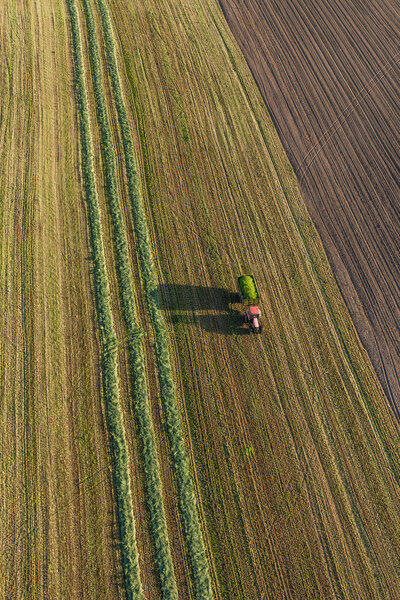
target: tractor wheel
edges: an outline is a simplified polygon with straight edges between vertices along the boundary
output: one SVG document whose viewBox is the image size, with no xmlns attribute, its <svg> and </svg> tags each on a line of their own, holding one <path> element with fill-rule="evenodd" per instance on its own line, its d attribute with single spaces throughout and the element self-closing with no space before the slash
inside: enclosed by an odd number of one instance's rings
<svg viewBox="0 0 400 600">
<path fill-rule="evenodd" d="M 263 332 L 263 328 L 262 324 L 259 328 L 259 333 L 262 334 Z"/>
<path fill-rule="evenodd" d="M 253 329 L 251 325 L 249 327 L 249 334 L 252 334 L 253 333 Z"/>
<path fill-rule="evenodd" d="M 247 313 L 245 313 L 244 318 L 245 323 L 249 323 L 247 322 L 249 321 Z"/>
</svg>

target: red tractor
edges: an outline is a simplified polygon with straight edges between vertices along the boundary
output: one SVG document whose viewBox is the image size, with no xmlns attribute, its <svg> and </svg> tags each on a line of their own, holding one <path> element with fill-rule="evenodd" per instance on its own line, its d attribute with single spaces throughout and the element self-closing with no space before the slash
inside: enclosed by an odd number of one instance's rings
<svg viewBox="0 0 400 600">
<path fill-rule="evenodd" d="M 261 314 L 257 305 L 259 301 L 259 294 L 255 283 L 254 276 L 250 275 L 244 275 L 238 278 L 239 295 L 239 299 L 242 304 L 246 304 L 248 307 L 245 313 L 244 318 L 245 322 L 249 324 L 249 333 L 262 333 L 263 327 L 260 322 Z"/>
<path fill-rule="evenodd" d="M 249 333 L 262 333 L 264 327 L 260 323 L 261 314 L 259 310 L 258 306 L 251 305 L 246 311 L 244 317 L 245 323 L 249 323 Z"/>
</svg>

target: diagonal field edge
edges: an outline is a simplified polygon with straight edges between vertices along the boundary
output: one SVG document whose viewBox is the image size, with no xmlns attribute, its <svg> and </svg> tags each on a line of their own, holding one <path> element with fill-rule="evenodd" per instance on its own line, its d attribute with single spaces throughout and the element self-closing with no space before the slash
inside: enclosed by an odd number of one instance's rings
<svg viewBox="0 0 400 600">
<path fill-rule="evenodd" d="M 90 57 L 98 120 L 100 126 L 107 196 L 113 227 L 117 272 L 122 303 L 124 319 L 128 335 L 128 343 L 136 413 L 143 450 L 143 457 L 151 524 L 156 552 L 156 557 L 164 600 L 177 600 L 178 596 L 167 528 L 163 499 L 161 477 L 154 432 L 148 400 L 148 391 L 142 342 L 136 314 L 126 231 L 122 213 L 117 181 L 115 155 L 110 124 L 105 100 L 97 35 L 93 12 L 90 0 L 83 0 L 88 36 Z"/>
<path fill-rule="evenodd" d="M 125 164 L 128 183 L 128 189 L 133 212 L 136 240 L 146 301 L 155 336 L 155 349 L 163 406 L 165 413 L 173 460 L 177 478 L 180 504 L 195 583 L 196 595 L 199 600 L 211 600 L 213 596 L 206 553 L 200 525 L 194 487 L 191 477 L 188 457 L 185 449 L 179 411 L 176 398 L 169 353 L 167 332 L 161 311 L 154 265 L 144 209 L 140 193 L 138 177 L 134 155 L 133 144 L 126 108 L 124 102 L 117 64 L 113 31 L 107 5 L 104 0 L 96 0 L 102 21 L 107 61 L 123 143 Z"/>
<path fill-rule="evenodd" d="M 110 295 L 106 269 L 100 213 L 94 171 L 93 155 L 87 94 L 86 90 L 79 19 L 75 0 L 66 0 L 70 16 L 75 76 L 75 86 L 81 141 L 81 159 L 86 199 L 88 208 L 90 240 L 93 252 L 94 274 L 94 286 L 97 318 L 99 327 L 102 350 L 101 362 L 104 396 L 108 426 L 112 441 L 114 464 L 113 472 L 117 499 L 125 584 L 128 600 L 144 600 L 140 578 L 133 513 L 128 465 L 129 461 L 121 409 L 119 402 L 119 390 L 117 368 L 117 340 L 114 328 L 110 302 Z"/>
</svg>

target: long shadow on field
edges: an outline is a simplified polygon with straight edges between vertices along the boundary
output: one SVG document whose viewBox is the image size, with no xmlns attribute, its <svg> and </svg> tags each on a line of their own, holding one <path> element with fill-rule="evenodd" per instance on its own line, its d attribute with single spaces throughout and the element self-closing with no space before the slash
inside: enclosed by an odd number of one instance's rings
<svg viewBox="0 0 400 600">
<path fill-rule="evenodd" d="M 228 313 L 220 314 L 200 314 L 170 313 L 168 320 L 173 325 L 177 334 L 180 329 L 179 325 L 183 328 L 189 327 L 200 328 L 206 331 L 228 335 L 248 335 L 248 328 L 244 323 L 243 314 L 238 311 L 233 310 Z"/>
<path fill-rule="evenodd" d="M 164 284 L 159 286 L 159 291 L 162 307 L 166 308 L 172 311 L 182 311 L 211 310 L 224 311 L 228 310 L 231 304 L 238 301 L 238 294 L 229 289 L 201 286 L 197 286 L 177 284 Z"/>
<path fill-rule="evenodd" d="M 175 331 L 188 327 L 197 327 L 210 332 L 228 335 L 240 335 L 248 333 L 248 329 L 244 324 L 244 311 L 238 303 L 238 294 L 224 288 L 219 288 L 174 284 L 159 285 L 161 308 L 168 311 L 167 320 L 173 324 Z"/>
</svg>

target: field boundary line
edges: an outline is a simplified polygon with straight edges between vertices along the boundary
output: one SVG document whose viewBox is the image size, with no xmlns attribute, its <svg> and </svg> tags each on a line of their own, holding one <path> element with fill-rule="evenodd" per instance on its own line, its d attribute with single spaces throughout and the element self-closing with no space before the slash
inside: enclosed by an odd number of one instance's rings
<svg viewBox="0 0 400 600">
<path fill-rule="evenodd" d="M 101 357 L 103 390 L 108 426 L 112 443 L 114 464 L 113 473 L 116 492 L 125 585 L 128 600 L 144 600 L 140 576 L 129 472 L 129 459 L 122 414 L 119 399 L 119 387 L 117 365 L 117 340 L 113 321 L 102 234 L 101 218 L 94 169 L 92 135 L 90 125 L 88 98 L 86 89 L 80 26 L 76 0 L 67 0 L 71 28 L 75 77 L 75 90 L 81 140 L 81 164 L 87 205 L 90 237 L 93 252 L 95 301 L 102 353 Z"/>
<path fill-rule="evenodd" d="M 307 261 L 315 279 L 314 286 L 318 289 L 332 324 L 338 344 L 343 354 L 344 362 L 347 366 L 349 374 L 351 374 L 354 383 L 360 394 L 360 405 L 370 420 L 381 443 L 394 477 L 398 478 L 398 469 L 393 460 L 392 447 L 387 444 L 370 399 L 365 389 L 344 338 L 342 329 L 338 322 L 337 317 L 325 287 L 325 283 L 320 276 L 314 255 L 303 229 L 296 216 L 290 196 L 278 167 L 262 124 L 255 111 L 252 100 L 247 91 L 244 81 L 231 51 L 218 25 L 214 19 L 215 24 L 223 41 L 233 68 L 238 78 L 266 148 L 278 181 L 278 187 L 283 194 L 297 233 L 300 237 Z M 332 271 L 319 235 L 316 231 L 323 253 L 319 255 L 328 267 L 334 284 L 339 293 L 349 317 L 348 309 Z M 293 171 L 294 178 L 300 198 L 301 197 L 298 179 Z M 363 349 L 358 333 L 356 332 L 358 342 Z M 381 385 L 377 380 L 379 386 L 384 394 Z M 285 153 L 287 162 L 289 161 Z"/>
<path fill-rule="evenodd" d="M 113 30 L 106 0 L 96 0 L 101 18 L 108 66 L 123 143 L 126 174 L 128 182 L 128 190 L 133 214 L 136 239 L 145 298 L 155 337 L 155 353 L 161 390 L 161 394 L 178 486 L 180 505 L 194 578 L 197 599 L 211 600 L 213 596 L 205 547 L 202 535 L 194 487 L 190 471 L 189 461 L 184 444 L 181 421 L 178 407 L 169 354 L 168 335 L 161 310 L 153 257 L 144 208 L 141 196 L 132 138 L 118 68 Z"/>
<path fill-rule="evenodd" d="M 148 398 L 148 390 L 142 341 L 136 316 L 134 296 L 126 230 L 121 205 L 117 181 L 116 162 L 113 141 L 104 92 L 98 41 L 91 0 L 83 0 L 83 3 L 87 26 L 92 77 L 96 101 L 97 116 L 100 127 L 106 186 L 106 191 L 113 229 L 117 274 L 125 324 L 127 331 L 131 374 L 132 378 L 136 413 L 142 445 L 142 450 L 151 524 L 163 597 L 169 600 L 177 600 L 178 596 L 172 559 L 163 499 L 161 478 L 155 438 Z"/>
</svg>

